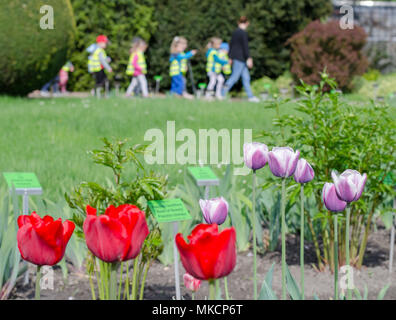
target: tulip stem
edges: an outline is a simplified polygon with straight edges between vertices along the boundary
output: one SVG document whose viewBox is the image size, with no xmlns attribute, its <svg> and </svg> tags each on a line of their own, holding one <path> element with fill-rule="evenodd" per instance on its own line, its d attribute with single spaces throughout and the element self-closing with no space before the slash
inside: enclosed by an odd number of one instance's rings
<svg viewBox="0 0 396 320">
<path fill-rule="evenodd" d="M 281 217 L 281 227 L 282 249 L 281 256 L 282 270 L 282 300 L 286 300 L 286 227 L 285 214 L 286 192 L 286 178 L 282 178 L 282 184 Z"/>
<path fill-rule="evenodd" d="M 216 299 L 221 299 L 221 292 L 220 285 L 220 281 L 221 280 L 217 279 L 215 281 L 215 287 L 216 293 L 215 295 Z"/>
<path fill-rule="evenodd" d="M 117 273 L 118 263 L 112 263 L 107 266 L 110 267 L 110 289 L 109 287 L 110 292 L 109 296 L 110 300 L 116 300 L 117 296 Z"/>
<path fill-rule="evenodd" d="M 224 277 L 224 284 L 225 294 L 226 300 L 230 300 L 229 299 L 228 284 L 227 277 Z"/>
<path fill-rule="evenodd" d="M 133 271 L 132 286 L 132 294 L 131 298 L 132 300 L 136 300 L 137 296 L 137 281 L 138 263 L 138 256 L 137 256 L 134 261 Z"/>
<path fill-rule="evenodd" d="M 305 237 L 304 228 L 304 221 L 305 223 L 304 216 L 304 184 L 301 184 L 300 196 L 301 198 L 301 204 L 300 225 L 300 261 L 301 281 L 301 294 L 302 300 L 305 300 L 304 276 L 304 235 Z"/>
<path fill-rule="evenodd" d="M 253 274 L 254 290 L 254 300 L 257 300 L 257 264 L 256 257 L 257 253 L 256 240 L 256 214 L 255 210 L 256 204 L 256 197 L 255 193 L 256 185 L 256 170 L 253 170 L 252 181 L 252 220 L 253 240 L 253 268 L 254 276 Z"/>
<path fill-rule="evenodd" d="M 334 300 L 338 300 L 338 219 L 337 214 L 334 214 Z"/>
<path fill-rule="evenodd" d="M 118 295 L 117 300 L 121 300 L 121 294 L 122 284 L 123 280 L 122 282 L 123 270 L 124 262 L 121 262 L 120 278 L 119 283 Z"/>
<path fill-rule="evenodd" d="M 209 300 L 215 300 L 215 284 L 214 280 L 209 280 Z"/>
<path fill-rule="evenodd" d="M 150 262 L 149 261 L 146 265 L 145 271 L 144 272 L 142 281 L 140 289 L 140 293 L 139 300 L 143 300 L 144 295 L 144 291 L 145 283 L 148 272 L 150 266 Z"/>
<path fill-rule="evenodd" d="M 193 291 L 191 295 L 192 296 L 192 300 L 195 300 L 195 293 Z"/>
<path fill-rule="evenodd" d="M 40 289 L 41 273 L 41 266 L 39 265 L 37 265 L 36 277 L 35 292 L 35 298 L 36 300 L 40 300 Z"/>
<path fill-rule="evenodd" d="M 351 277 L 350 256 L 350 214 L 351 208 L 350 210 L 350 205 L 347 206 L 346 215 L 346 227 L 345 236 L 346 236 L 345 240 L 345 244 L 346 248 L 345 247 L 346 255 L 346 264 L 348 268 L 347 271 L 347 278 L 348 282 L 347 289 L 347 300 L 351 300 L 352 298 L 352 293 L 349 287 L 351 280 L 350 275 Z"/>
</svg>

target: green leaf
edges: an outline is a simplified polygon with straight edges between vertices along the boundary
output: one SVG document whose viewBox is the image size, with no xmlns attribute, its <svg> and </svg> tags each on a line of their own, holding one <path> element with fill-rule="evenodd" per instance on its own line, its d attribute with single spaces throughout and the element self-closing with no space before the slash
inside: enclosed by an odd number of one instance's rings
<svg viewBox="0 0 396 320">
<path fill-rule="evenodd" d="M 390 283 L 388 284 L 383 288 L 382 288 L 377 297 L 377 300 L 383 300 L 383 297 L 384 299 L 386 293 L 390 286 Z"/>
<path fill-rule="evenodd" d="M 275 263 L 273 263 L 271 267 L 267 273 L 263 282 L 262 285 L 259 295 L 258 300 L 276 300 L 278 299 L 275 292 L 273 291 L 272 287 L 272 283 L 274 267 Z"/>
<path fill-rule="evenodd" d="M 290 271 L 287 265 L 286 266 L 286 280 L 288 292 L 292 300 L 301 300 L 302 298 L 302 296 L 297 284 Z"/>
</svg>

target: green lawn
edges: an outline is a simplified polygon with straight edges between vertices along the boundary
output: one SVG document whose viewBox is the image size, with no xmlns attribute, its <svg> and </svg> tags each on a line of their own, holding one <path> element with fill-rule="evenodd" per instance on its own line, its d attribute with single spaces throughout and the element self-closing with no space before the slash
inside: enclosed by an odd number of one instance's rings
<svg viewBox="0 0 396 320">
<path fill-rule="evenodd" d="M 263 129 L 271 129 L 274 110 L 264 108 L 263 104 L 254 104 L 240 101 L 224 102 L 191 101 L 167 98 L 161 99 L 132 99 L 114 98 L 98 100 L 94 98 L 81 99 L 73 98 L 45 99 L 33 99 L 0 97 L 0 126 L 1 130 L 0 149 L 2 153 L 0 159 L 0 172 L 11 171 L 31 171 L 36 173 L 44 188 L 44 196 L 56 201 L 60 200 L 61 194 L 82 181 L 92 181 L 103 182 L 106 177 L 111 177 L 109 170 L 91 162 L 86 150 L 101 147 L 100 137 L 128 138 L 134 143 L 144 143 L 144 134 L 148 129 L 159 128 L 166 134 L 167 121 L 175 121 L 177 131 L 183 128 L 192 128 L 198 137 L 198 129 L 253 129 L 253 135 Z M 153 165 L 153 169 L 164 174 L 169 174 L 169 180 L 171 185 L 181 182 L 183 177 L 181 173 L 187 166 L 177 165 Z M 274 146 L 274 141 L 268 138 L 264 141 L 270 146 Z M 283 107 L 284 112 L 294 107 L 290 104 Z M 4 179 L 0 177 L 0 187 L 5 185 Z M 365 102 L 359 100 L 357 105 Z"/>
<path fill-rule="evenodd" d="M 87 151 L 101 146 L 100 137 L 130 138 L 133 143 L 143 143 L 146 130 L 153 128 L 159 128 L 166 134 L 167 121 L 175 120 L 176 132 L 183 128 L 191 128 L 198 134 L 198 129 L 253 129 L 253 133 L 270 127 L 274 114 L 272 110 L 264 109 L 263 105 L 244 102 L 220 102 L 190 101 L 179 99 L 135 99 L 111 98 L 107 100 L 67 98 L 51 99 L 31 99 L 0 97 L 0 121 L 1 133 L 0 148 L 2 152 L 0 163 L 0 171 L 32 171 L 36 173 L 44 188 L 45 196 L 57 202 L 61 194 L 82 181 L 103 181 L 105 176 L 109 177 L 110 172 L 91 162 Z M 182 177 L 179 170 L 186 166 L 177 165 L 153 166 L 159 172 L 168 174 L 171 186 L 181 181 Z M 0 178 L 1 185 L 5 184 L 4 179 Z"/>
</svg>

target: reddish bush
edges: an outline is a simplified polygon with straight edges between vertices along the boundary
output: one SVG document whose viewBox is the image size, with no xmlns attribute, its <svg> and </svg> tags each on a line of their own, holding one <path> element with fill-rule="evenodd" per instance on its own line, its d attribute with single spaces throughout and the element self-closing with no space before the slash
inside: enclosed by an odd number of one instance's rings
<svg viewBox="0 0 396 320">
<path fill-rule="evenodd" d="M 328 74 L 338 82 L 340 88 L 344 90 L 350 89 L 352 79 L 356 75 L 360 75 L 364 73 L 368 66 L 368 61 L 362 51 L 365 44 L 367 36 L 363 28 L 355 25 L 353 29 L 344 30 L 340 28 L 338 21 L 334 20 L 323 24 L 319 21 L 313 21 L 300 32 L 296 34 L 287 41 L 292 50 L 291 57 L 292 66 L 291 71 L 295 77 L 301 79 L 310 85 L 320 83 L 320 73 L 326 68 Z"/>
</svg>

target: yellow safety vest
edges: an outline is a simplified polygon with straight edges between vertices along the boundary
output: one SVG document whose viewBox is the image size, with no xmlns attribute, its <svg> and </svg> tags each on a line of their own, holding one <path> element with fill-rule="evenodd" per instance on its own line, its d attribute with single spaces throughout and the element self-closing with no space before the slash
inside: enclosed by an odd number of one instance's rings
<svg viewBox="0 0 396 320">
<path fill-rule="evenodd" d="M 180 62 L 180 70 L 183 75 L 185 75 L 187 72 L 188 68 L 187 59 L 182 59 Z M 186 52 L 182 52 L 183 56 L 185 53 Z"/>
<path fill-rule="evenodd" d="M 94 72 L 98 72 L 102 70 L 103 68 L 100 62 L 99 55 L 100 57 L 100 53 L 103 53 L 105 59 L 107 56 L 103 48 L 97 48 L 92 55 L 89 56 L 88 61 L 88 69 L 90 73 Z"/>
<path fill-rule="evenodd" d="M 181 72 L 181 66 L 178 60 L 176 58 L 172 60 L 170 64 L 170 70 L 169 74 L 171 77 L 174 76 L 179 75 Z"/>
<path fill-rule="evenodd" d="M 219 53 L 214 49 L 209 49 L 210 51 L 207 57 L 206 71 L 207 73 L 215 71 L 214 64 L 214 55 Z"/>
<path fill-rule="evenodd" d="M 222 66 L 220 63 L 216 63 L 215 70 L 216 73 L 220 73 L 222 72 L 226 75 L 232 74 L 231 73 L 231 65 L 227 62 L 228 63 Z M 229 59 L 228 54 L 224 51 L 219 51 L 218 56 L 220 59 L 228 61 Z"/>
<path fill-rule="evenodd" d="M 62 70 L 66 72 L 69 72 L 70 71 L 70 67 L 67 65 L 66 65 L 62 67 Z"/>
<path fill-rule="evenodd" d="M 129 60 L 126 72 L 127 75 L 132 76 L 134 73 L 135 72 L 133 64 L 133 59 L 134 61 L 136 54 L 138 57 L 137 62 L 142 71 L 143 75 L 147 73 L 147 66 L 145 58 L 143 52 L 139 51 L 138 52 L 131 54 Z"/>
</svg>

